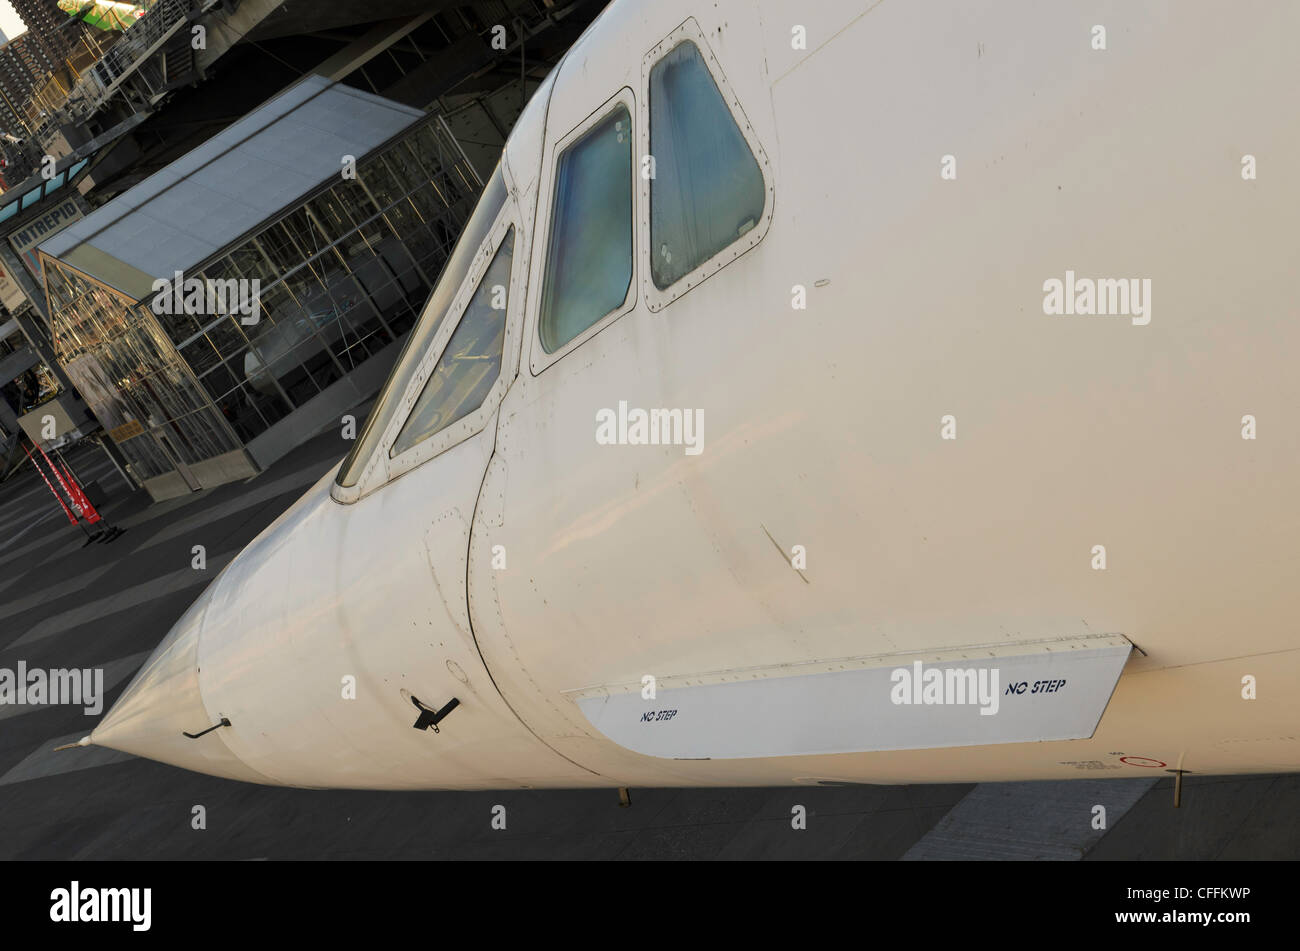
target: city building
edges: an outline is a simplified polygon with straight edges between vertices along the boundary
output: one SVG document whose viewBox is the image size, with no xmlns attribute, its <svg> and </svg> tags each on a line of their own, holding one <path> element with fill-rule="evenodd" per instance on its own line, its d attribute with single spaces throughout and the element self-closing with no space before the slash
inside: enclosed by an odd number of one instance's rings
<svg viewBox="0 0 1300 951">
<path fill-rule="evenodd" d="M 30 30 L 0 47 L 0 124 L 5 132 L 20 138 L 27 137 L 30 123 L 26 114 L 34 91 L 57 64 L 50 61 L 46 52 L 37 42 Z"/>
<path fill-rule="evenodd" d="M 10 317 L 0 319 L 0 456 L 4 456 L 8 440 L 19 432 L 18 418 L 35 402 L 41 385 L 39 374 L 42 363 L 36 352 L 29 346 L 17 320 Z"/>
<path fill-rule="evenodd" d="M 21 292 L 15 317 L 59 389 L 62 426 L 100 443 L 120 469 L 129 464 L 157 499 L 255 471 L 365 401 L 386 375 L 514 121 L 531 95 L 603 6 L 603 0 L 473 0 L 443 7 L 425 0 L 337 0 L 308 6 L 289 0 L 157 0 L 126 32 L 82 30 L 71 55 L 16 101 L 27 123 L 17 142 L 0 135 L 0 160 L 10 189 L 0 202 L 0 258 Z M 178 256 L 176 263 L 214 283 L 258 279 L 265 305 L 260 326 L 214 319 L 195 324 L 152 311 L 134 277 L 167 278 L 168 254 L 147 255 L 155 210 L 170 206 L 172 171 L 202 192 L 212 173 L 237 178 L 238 170 L 197 171 L 206 146 L 311 74 L 371 94 L 377 103 L 400 104 L 411 125 L 395 134 L 421 155 L 413 167 L 402 153 L 375 163 L 370 138 L 356 144 L 359 176 L 339 199 L 291 196 L 300 183 L 282 164 L 246 187 L 260 197 L 255 210 L 241 209 L 242 234 L 187 221 L 175 247 L 220 233 L 233 247 L 207 263 Z M 305 156 L 296 171 L 318 176 L 312 189 L 325 193 L 339 174 Z M 233 212 L 241 195 L 226 181 L 215 189 L 229 200 L 207 210 L 213 221 Z M 76 223 L 80 230 L 58 237 L 66 258 L 49 257 L 57 231 Z M 45 156 L 56 157 L 55 180 L 43 182 Z M 361 208 L 349 206 L 361 181 Z M 31 240 L 50 245 L 39 259 Z M 415 191 L 390 200 L 406 184 Z M 108 215 L 80 224 L 99 209 Z M 77 397 L 96 406 L 96 418 Z"/>
<path fill-rule="evenodd" d="M 24 431 L 48 446 L 56 446 L 88 436 L 102 440 L 101 428 L 75 391 L 54 356 L 52 341 L 44 314 L 45 301 L 36 246 L 88 212 L 89 205 L 76 189 L 86 176 L 88 159 L 57 162 L 49 179 L 37 173 L 0 195 L 0 471 L 2 475 L 7 450 L 13 449 L 19 432 Z M 46 415 L 55 421 L 53 429 L 46 425 Z M 121 457 L 113 457 L 120 470 Z"/>
<path fill-rule="evenodd" d="M 124 456 L 131 474 L 156 500 L 251 476 L 377 392 L 476 200 L 483 183 L 441 117 L 311 74 L 195 149 L 39 245 L 56 359 Z"/>
<path fill-rule="evenodd" d="M 9 0 L 12 6 L 27 28 L 26 36 L 30 36 L 44 53 L 51 69 L 66 58 L 71 48 L 71 40 L 68 33 L 61 28 L 70 18 L 55 5 L 54 0 Z"/>
</svg>

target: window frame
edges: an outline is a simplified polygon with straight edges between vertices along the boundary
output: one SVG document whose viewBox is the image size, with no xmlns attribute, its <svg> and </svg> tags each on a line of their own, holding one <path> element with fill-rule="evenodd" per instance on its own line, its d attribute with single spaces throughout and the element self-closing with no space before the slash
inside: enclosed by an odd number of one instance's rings
<svg viewBox="0 0 1300 951">
<path fill-rule="evenodd" d="M 530 334 L 529 363 L 531 374 L 535 377 L 635 308 L 638 302 L 638 281 L 641 268 L 639 246 L 641 229 L 639 221 L 641 206 L 637 184 L 639 159 L 638 146 L 641 140 L 635 126 L 640 119 L 632 87 L 624 86 L 551 146 L 544 194 L 549 196 L 545 217 L 536 231 L 532 256 L 538 263 L 537 296 Z M 632 124 L 631 158 L 629 172 L 632 177 L 631 202 L 632 228 L 631 271 L 627 292 L 623 302 L 554 352 L 548 353 L 541 342 L 542 301 L 548 275 L 549 253 L 555 222 L 555 208 L 558 195 L 556 186 L 560 160 L 566 150 L 586 133 L 606 119 L 620 104 L 624 107 Z"/>
<path fill-rule="evenodd" d="M 638 243 L 645 255 L 640 261 L 642 297 L 651 312 L 658 312 L 760 243 L 771 225 L 775 197 L 773 172 L 767 155 L 705 36 L 695 19 L 691 16 L 644 55 L 642 62 L 641 87 L 642 91 L 638 140 L 641 155 L 651 155 L 650 102 L 650 74 L 654 66 L 682 42 L 688 40 L 695 44 L 735 123 L 759 168 L 764 184 L 764 207 L 761 217 L 750 230 L 662 290 L 653 281 L 650 262 L 650 227 L 651 209 L 650 180 L 642 178 L 639 183 L 640 200 L 644 213 L 638 217 Z"/>
<path fill-rule="evenodd" d="M 507 200 L 474 255 L 473 261 L 427 349 L 355 485 L 347 488 L 331 483 L 332 498 L 344 504 L 352 503 L 386 486 L 395 479 L 484 431 L 518 373 L 523 302 L 527 270 L 520 262 L 527 249 L 522 231 L 514 179 L 502 156 L 503 172 Z M 396 456 L 389 455 L 436 366 L 509 230 L 514 228 L 514 237 L 506 312 L 501 371 L 479 408 Z"/>
<path fill-rule="evenodd" d="M 380 445 L 381 456 L 387 460 L 388 477 L 390 481 L 481 432 L 499 404 L 513 376 L 510 372 L 510 352 L 518 350 L 518 320 L 519 269 L 517 265 L 521 242 L 519 225 L 510 211 L 509 202 L 477 253 L 470 271 L 453 301 L 448 313 L 453 319 L 444 321 L 427 353 L 421 361 Z M 454 333 L 464 318 L 467 307 L 479 289 L 498 250 L 512 227 L 514 236 L 507 296 L 501 370 L 480 406 L 472 412 L 395 456 L 390 454 Z"/>
</svg>

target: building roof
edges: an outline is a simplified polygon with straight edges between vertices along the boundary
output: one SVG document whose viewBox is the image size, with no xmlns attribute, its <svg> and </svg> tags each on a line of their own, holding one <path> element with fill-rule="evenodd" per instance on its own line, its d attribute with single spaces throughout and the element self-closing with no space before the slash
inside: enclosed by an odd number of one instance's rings
<svg viewBox="0 0 1300 951">
<path fill-rule="evenodd" d="M 361 158 L 424 117 L 424 112 L 311 74 L 209 140 L 42 244 L 38 250 L 139 301 L 152 294 L 154 279 L 171 279 L 175 271 L 187 272 L 222 251 L 341 172 L 344 154 Z"/>
</svg>

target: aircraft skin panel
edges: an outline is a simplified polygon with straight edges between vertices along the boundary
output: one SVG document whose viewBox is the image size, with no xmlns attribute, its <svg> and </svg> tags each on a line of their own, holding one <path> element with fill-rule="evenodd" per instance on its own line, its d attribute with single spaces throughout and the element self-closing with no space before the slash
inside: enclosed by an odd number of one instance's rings
<svg viewBox="0 0 1300 951">
<path fill-rule="evenodd" d="M 1058 52 L 1030 51 L 1042 82 L 1028 81 L 1004 49 L 981 82 L 977 34 L 990 23 L 1012 36 L 1023 12 L 989 4 L 936 41 L 929 22 L 887 5 L 849 24 L 802 67 L 782 73 L 769 95 L 780 135 L 764 144 L 782 176 L 773 228 L 760 245 L 650 320 L 639 307 L 545 373 L 563 376 L 551 389 L 527 379 L 508 397 L 501 432 L 535 468 L 512 473 L 503 540 L 532 566 L 529 591 L 509 576 L 498 579 L 503 615 L 513 635 L 520 666 L 545 693 L 687 669 L 721 669 L 737 656 L 754 665 L 804 662 L 853 652 L 933 649 L 1075 629 L 1141 631 L 1131 670 L 1225 655 L 1221 633 L 1244 608 L 1268 649 L 1295 643 L 1279 603 L 1294 526 L 1271 514 L 1291 508 L 1278 481 L 1265 504 L 1242 499 L 1260 473 L 1243 455 L 1237 418 L 1208 415 L 1204 373 L 1213 351 L 1192 354 L 1182 333 L 1222 319 L 1235 297 L 1170 299 L 1165 327 L 1042 315 L 1042 282 L 1087 255 L 1125 265 L 1157 254 L 1112 253 L 1116 240 L 1095 194 L 1058 196 L 1057 181 L 1096 179 L 1087 169 L 1116 144 L 1061 139 L 1059 101 L 1039 102 L 1041 89 L 1105 111 L 1124 90 L 1061 77 Z M 638 406 L 704 406 L 708 447 L 696 464 L 648 446 L 623 470 L 572 423 L 618 397 Z M 1261 243 L 1214 239 L 1215 252 L 1258 279 L 1254 312 L 1289 343 L 1267 357 L 1269 384 L 1261 391 L 1250 370 L 1260 350 L 1241 352 L 1230 374 L 1262 403 L 1281 407 L 1299 395 L 1284 368 L 1297 336 L 1268 317 L 1287 245 Z M 1170 214 L 1187 219 L 1185 177 L 1150 185 L 1167 174 L 1167 144 L 1125 106 L 1117 121 L 1132 127 L 1135 170 L 1153 170 L 1124 183 L 1146 233 L 1161 234 Z M 967 129 L 981 150 L 1005 146 L 1010 118 L 1023 115 L 1032 135 L 1014 157 L 988 161 L 992 183 L 947 196 L 938 173 L 942 129 Z M 1192 22 L 1167 23 L 1159 16 L 1142 31 L 1156 47 L 1125 51 L 1116 67 L 1141 89 L 1180 44 L 1204 44 Z M 919 114 L 904 96 L 854 96 L 852 121 L 841 121 L 846 101 L 825 92 L 826 77 L 863 89 L 950 89 Z M 586 71 L 583 102 L 562 74 L 556 96 L 574 97 L 570 115 L 585 117 L 625 74 L 614 69 L 605 85 Z M 1170 290 L 1202 250 L 1179 247 L 1151 262 Z M 1239 206 L 1240 178 L 1227 174 L 1208 194 L 1223 216 Z M 1093 571 L 1092 545 L 1108 540 L 1134 561 Z M 773 549 L 803 544 L 811 555 L 805 583 Z M 1033 26 L 1046 35 L 1075 27 L 1063 12 L 1037 9 Z M 790 319 L 789 289 L 796 279 L 808 285 L 810 308 Z M 950 444 L 938 438 L 942 415 L 960 408 L 961 436 Z M 1204 526 L 1196 513 L 1225 505 L 1245 520 Z M 749 113 L 760 113 L 766 97 L 728 74 Z M 1194 118 L 1181 118 L 1166 133 L 1178 141 L 1203 134 Z M 1225 549 L 1253 566 L 1238 573 L 1208 552 Z M 999 96 L 999 121 L 983 132 L 975 119 Z M 553 522 L 512 526 L 514 512 L 544 512 Z M 1064 201 L 1073 225 L 1042 237 Z M 1181 102 L 1178 79 L 1165 78 L 1158 94 Z M 1013 256 L 985 254 L 990 229 Z M 1232 60 L 1218 53 L 1218 82 L 1231 82 Z M 658 392 L 635 381 L 655 361 Z M 529 719 L 542 732 L 552 696 Z M 1294 471 L 1294 443 L 1273 461 Z M 1187 577 L 1212 597 L 1187 599 Z M 742 359 L 746 373 L 720 374 L 717 368 Z M 1282 557 L 1261 560 L 1250 553 L 1261 543 Z M 571 717 L 552 731 L 561 749 Z M 1276 99 L 1259 105 L 1259 117 L 1283 106 Z M 1282 213 L 1267 226 L 1284 234 Z M 575 657 L 556 646 L 582 644 Z"/>
<path fill-rule="evenodd" d="M 470 635 L 457 622 L 465 616 L 464 561 L 468 532 L 460 514 L 472 510 L 491 451 L 492 433 L 487 430 L 447 451 L 440 489 L 406 478 L 349 506 L 339 505 L 329 497 L 330 473 L 279 521 L 267 529 L 204 595 L 208 606 L 199 643 L 199 678 L 203 701 L 214 720 L 226 716 L 233 725 L 179 749 L 177 756 L 196 756 L 205 740 L 219 737 L 244 764 L 279 784 L 328 788 L 489 788 L 596 783 L 593 773 L 565 761 L 528 732 L 502 699 L 483 669 Z M 454 697 L 460 704 L 435 733 L 411 729 L 420 712 L 410 701 L 412 695 L 437 710 Z M 185 728 L 193 732 L 212 724 L 197 723 Z M 180 763 L 205 772 L 204 763 Z M 316 556 L 330 552 L 329 564 Z"/>
<path fill-rule="evenodd" d="M 1245 11 L 1207 2 L 1081 5 L 985 0 L 949 5 L 823 3 L 793 14 L 778 1 L 613 3 L 568 54 L 505 147 L 517 239 L 510 321 L 519 321 L 510 384 L 485 430 L 341 505 L 323 481 L 238 557 L 204 596 L 197 650 L 199 697 L 159 711 L 166 730 L 179 711 L 230 717 L 215 754 L 194 756 L 141 725 L 148 698 L 129 689 L 97 734 L 186 768 L 294 785 L 413 789 L 957 782 L 1300 771 L 1300 647 L 1295 630 L 1300 432 L 1290 421 L 1300 400 L 1300 307 L 1294 293 L 1294 212 L 1300 205 L 1300 132 L 1292 115 L 1300 5 L 1253 4 Z M 629 105 L 634 169 L 650 150 L 644 55 L 692 19 L 765 157 L 771 221 L 756 243 L 668 302 L 647 292 L 649 191 L 633 180 L 636 224 L 630 298 L 597 331 L 557 359 L 541 352 L 537 327 L 559 150 L 614 100 Z M 1114 632 L 1136 650 L 1098 656 L 1096 675 L 1027 671 L 1016 682 L 1066 681 L 1050 692 L 1002 697 L 998 714 L 910 706 L 892 703 L 888 660 L 824 688 L 830 674 L 775 676 L 844 658 L 951 657 L 984 645 L 998 654 L 1003 690 L 1034 641 L 1102 642 Z M 702 447 L 600 444 L 596 414 L 621 407 L 702 411 Z M 1150 282 L 1142 310 L 1107 316 L 1045 313 L 1047 282 L 1070 276 Z M 434 706 L 460 699 L 437 733 L 411 729 L 416 711 L 403 690 Z M 735 671 L 766 671 L 759 687 L 710 679 Z M 1107 24 L 1109 49 L 1091 49 L 1092 24 Z M 339 698 L 342 677 L 356 676 L 357 699 Z M 1258 158 L 1259 178 L 1242 179 L 1244 154 Z M 1245 416 L 1258 420 L 1258 438 L 1242 439 Z M 1056 703 L 1060 719 L 1025 717 Z M 791 46 L 793 27 L 806 28 L 806 48 Z"/>
<path fill-rule="evenodd" d="M 925 656 L 909 654 L 776 668 L 730 671 L 710 676 L 676 677 L 657 682 L 653 697 L 640 683 L 572 692 L 572 697 L 589 721 L 611 740 L 645 755 L 676 759 L 729 759 L 934 748 L 1088 738 L 1093 734 L 1132 647 L 1123 637 L 1095 637 Z"/>
</svg>

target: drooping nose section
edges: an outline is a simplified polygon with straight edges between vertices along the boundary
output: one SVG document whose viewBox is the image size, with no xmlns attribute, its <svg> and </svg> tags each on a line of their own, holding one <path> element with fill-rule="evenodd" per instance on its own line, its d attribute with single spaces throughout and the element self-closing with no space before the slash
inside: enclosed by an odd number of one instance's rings
<svg viewBox="0 0 1300 951">
<path fill-rule="evenodd" d="M 209 775 L 270 785 L 295 785 L 297 777 L 308 776 L 323 747 L 332 748 L 333 731 L 327 726 L 311 729 L 319 721 L 317 696 L 303 689 L 305 662 L 322 652 L 314 635 L 328 636 L 333 626 L 329 617 L 320 616 L 321 605 L 332 605 L 336 579 L 320 569 L 313 556 L 320 549 L 334 550 L 338 544 L 318 538 L 322 512 L 331 512 L 330 472 L 275 520 L 225 567 L 178 621 L 89 737 L 89 742 Z M 295 634 L 310 642 L 300 651 L 295 649 Z"/>
<path fill-rule="evenodd" d="M 205 731 L 220 719 L 205 708 L 198 684 L 198 646 L 202 624 L 215 584 L 194 603 L 157 648 L 112 708 L 96 727 L 90 737 L 92 743 L 199 772 L 244 781 L 271 784 L 275 781 L 246 766 L 225 744 L 218 729 L 192 740 L 184 734 Z"/>
<path fill-rule="evenodd" d="M 494 688 L 467 625 L 466 562 L 470 528 L 460 513 L 472 510 L 482 479 L 481 455 L 461 455 L 461 469 L 426 469 L 425 478 L 400 480 L 385 491 L 347 507 L 330 499 L 331 471 L 236 556 L 182 617 L 89 738 L 91 742 L 206 774 L 268 785 L 376 789 L 492 788 L 563 783 L 591 784 L 596 774 L 560 756 L 527 728 Z M 436 710 L 441 723 L 421 715 Z"/>
</svg>

